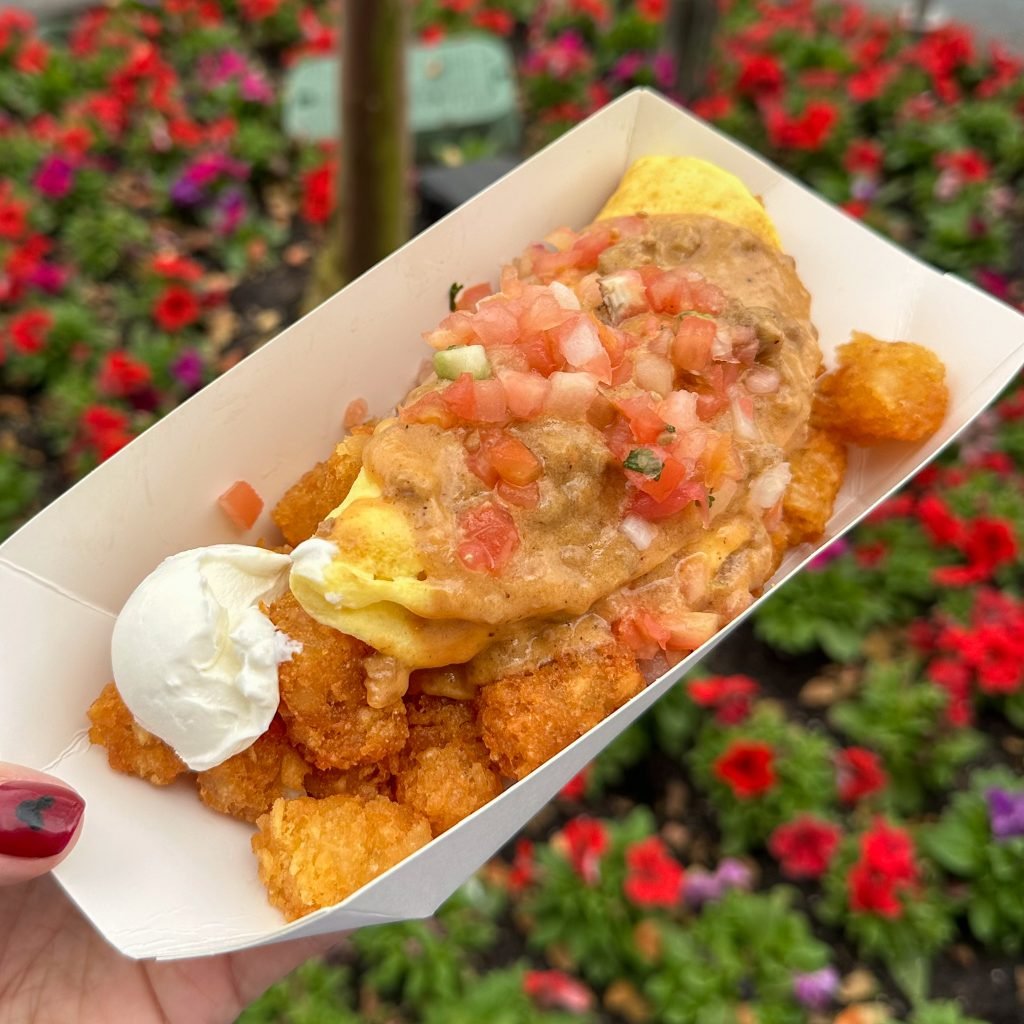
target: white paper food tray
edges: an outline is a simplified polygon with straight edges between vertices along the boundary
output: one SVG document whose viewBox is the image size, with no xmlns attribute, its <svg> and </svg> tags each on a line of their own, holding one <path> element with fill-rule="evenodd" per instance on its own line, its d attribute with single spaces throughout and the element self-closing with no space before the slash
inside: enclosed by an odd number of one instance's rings
<svg viewBox="0 0 1024 1024">
<path fill-rule="evenodd" d="M 547 764 L 338 906 L 287 925 L 267 903 L 248 842 L 252 828 L 203 807 L 188 781 L 161 790 L 109 770 L 103 750 L 88 748 L 85 710 L 110 677 L 109 643 L 114 616 L 135 586 L 165 555 L 194 546 L 240 540 L 216 506 L 216 497 L 238 478 L 250 481 L 270 506 L 298 476 L 332 449 L 347 402 L 361 395 L 373 414 L 384 414 L 406 393 L 427 350 L 420 337 L 446 314 L 450 282 L 496 281 L 499 266 L 558 225 L 584 226 L 593 218 L 631 163 L 644 154 L 690 154 L 708 159 L 737 174 L 764 201 L 813 298 L 813 315 L 827 360 L 855 327 L 885 339 L 916 339 L 938 352 L 948 369 L 953 402 L 940 433 L 921 446 L 890 444 L 855 456 L 829 528 L 830 539 L 847 529 L 945 445 L 998 394 L 1024 360 L 1024 318 L 956 278 L 940 274 L 878 237 L 759 158 L 651 92 L 637 89 L 597 114 L 394 254 L 175 411 L 65 494 L 0 547 L 0 758 L 54 771 L 84 795 L 87 805 L 85 834 L 57 875 L 62 885 L 108 940 L 129 957 L 177 958 L 224 952 L 294 936 L 335 932 L 386 921 L 428 916 L 599 751 L 724 638 L 725 631 Z M 792 575 L 813 552 L 789 554 L 774 582 Z M 244 540 L 276 535 L 266 512 Z"/>
</svg>

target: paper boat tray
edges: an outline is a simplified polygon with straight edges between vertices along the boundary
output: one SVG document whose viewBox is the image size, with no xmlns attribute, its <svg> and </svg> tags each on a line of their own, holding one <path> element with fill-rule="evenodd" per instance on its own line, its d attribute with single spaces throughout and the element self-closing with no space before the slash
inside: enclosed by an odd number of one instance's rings
<svg viewBox="0 0 1024 1024">
<path fill-rule="evenodd" d="M 180 407 L 52 504 L 0 547 L 0 758 L 54 771 L 85 796 L 86 826 L 79 845 L 57 874 L 62 885 L 105 937 L 128 957 L 176 958 L 217 953 L 302 935 L 337 932 L 379 922 L 428 916 L 578 771 L 725 637 L 724 632 L 529 777 L 339 905 L 287 926 L 266 901 L 249 845 L 250 827 L 204 808 L 188 781 L 162 790 L 109 770 L 104 752 L 87 745 L 85 710 L 111 676 L 109 645 L 114 616 L 135 586 L 165 556 L 188 547 L 239 540 L 215 505 L 217 496 L 238 478 L 251 482 L 270 506 L 299 475 L 333 448 L 347 402 L 361 395 L 375 414 L 384 414 L 404 395 L 427 351 L 420 335 L 446 315 L 449 284 L 496 278 L 499 266 L 558 225 L 584 226 L 592 219 L 632 161 L 645 154 L 689 154 L 709 159 L 738 175 L 764 201 L 813 298 L 813 315 L 827 360 L 854 327 L 887 339 L 916 339 L 938 352 L 948 369 L 952 400 L 947 422 L 927 444 L 885 446 L 855 455 L 829 529 L 829 540 L 847 529 L 935 454 L 999 394 L 1024 359 L 1024 318 L 956 278 L 940 274 L 880 238 L 735 143 L 651 92 L 636 90 L 610 105 L 390 257 Z M 780 584 L 814 552 L 791 552 L 774 580 Z M 266 513 L 245 540 L 276 535 Z"/>
</svg>

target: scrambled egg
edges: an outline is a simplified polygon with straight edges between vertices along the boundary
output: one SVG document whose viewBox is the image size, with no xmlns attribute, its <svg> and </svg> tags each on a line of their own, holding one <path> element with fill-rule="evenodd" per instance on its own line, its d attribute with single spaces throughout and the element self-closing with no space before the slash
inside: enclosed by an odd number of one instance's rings
<svg viewBox="0 0 1024 1024">
<path fill-rule="evenodd" d="M 714 217 L 749 230 L 774 247 L 780 247 L 780 240 L 773 224 L 762 204 L 737 177 L 706 161 L 691 157 L 647 156 L 639 159 L 628 170 L 619 186 L 597 217 L 597 221 L 640 213 L 659 214 L 699 214 Z"/>
</svg>

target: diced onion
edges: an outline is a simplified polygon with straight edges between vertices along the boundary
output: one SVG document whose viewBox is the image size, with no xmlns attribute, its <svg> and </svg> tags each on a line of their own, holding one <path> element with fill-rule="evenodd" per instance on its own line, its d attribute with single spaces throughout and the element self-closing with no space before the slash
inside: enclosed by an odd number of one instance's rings
<svg viewBox="0 0 1024 1024">
<path fill-rule="evenodd" d="M 728 361 L 732 359 L 733 355 L 733 337 L 731 328 L 726 324 L 718 324 L 716 333 L 711 348 L 711 353 L 712 359 L 719 361 Z"/>
<path fill-rule="evenodd" d="M 749 493 L 751 502 L 757 507 L 764 509 L 772 508 L 783 496 L 792 478 L 792 474 L 788 463 L 783 462 L 775 465 L 763 471 L 751 483 Z"/>
<path fill-rule="evenodd" d="M 749 395 L 745 395 L 740 387 L 730 388 L 729 397 L 735 433 L 740 439 L 755 442 L 762 440 L 753 416 L 753 403 Z"/>
<path fill-rule="evenodd" d="M 634 378 L 638 386 L 648 391 L 652 391 L 663 398 L 667 396 L 672 392 L 675 381 L 674 367 L 668 358 L 651 352 L 639 351 L 635 358 Z"/>
<path fill-rule="evenodd" d="M 671 392 L 657 407 L 657 412 L 664 422 L 675 427 L 679 434 L 696 428 L 701 424 L 697 415 L 697 395 L 692 392 L 682 390 Z"/>
<path fill-rule="evenodd" d="M 573 310 L 580 310 L 581 308 L 579 300 L 573 290 L 560 282 L 554 280 L 549 287 L 559 305 L 564 309 Z"/>
<path fill-rule="evenodd" d="M 545 402 L 545 411 L 556 417 L 569 420 L 584 418 L 597 393 L 597 379 L 594 375 L 584 372 L 567 372 L 555 371 L 548 377 L 551 387 Z"/>
<path fill-rule="evenodd" d="M 589 317 L 579 317 L 569 332 L 560 339 L 560 349 L 562 354 L 571 366 L 580 367 L 601 356 L 604 352 L 596 326 Z"/>
<path fill-rule="evenodd" d="M 761 365 L 756 365 L 746 372 L 742 379 L 745 386 L 750 393 L 758 395 L 766 395 L 775 393 L 779 388 L 781 381 L 781 375 L 775 368 Z"/>
<path fill-rule="evenodd" d="M 634 514 L 630 514 L 625 517 L 620 527 L 622 531 L 638 550 L 643 551 L 647 550 L 650 546 L 657 534 L 657 526 Z"/>
</svg>

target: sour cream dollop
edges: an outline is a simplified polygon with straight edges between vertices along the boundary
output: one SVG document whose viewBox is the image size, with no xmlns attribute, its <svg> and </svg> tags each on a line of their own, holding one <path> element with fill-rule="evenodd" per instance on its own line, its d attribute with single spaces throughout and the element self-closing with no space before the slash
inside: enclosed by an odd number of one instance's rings
<svg viewBox="0 0 1024 1024">
<path fill-rule="evenodd" d="M 140 725 L 167 743 L 192 770 L 203 772 L 247 748 L 267 730 L 279 704 L 278 666 L 301 648 L 278 630 L 258 605 L 271 602 L 286 589 L 291 557 L 246 545 L 224 544 L 185 551 L 165 559 L 131 594 L 114 625 L 111 653 L 115 682 L 121 697 Z"/>
</svg>

